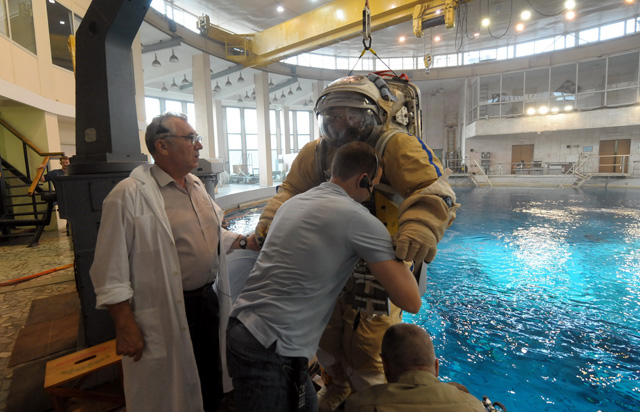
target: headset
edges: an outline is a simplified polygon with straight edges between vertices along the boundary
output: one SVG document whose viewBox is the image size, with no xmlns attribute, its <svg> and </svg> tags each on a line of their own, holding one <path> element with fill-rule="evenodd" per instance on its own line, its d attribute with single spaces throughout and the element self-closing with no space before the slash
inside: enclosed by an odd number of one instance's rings
<svg viewBox="0 0 640 412">
<path fill-rule="evenodd" d="M 359 187 L 361 188 L 365 188 L 370 189 L 373 187 L 372 180 L 370 181 L 368 176 L 365 175 L 360 181 L 359 183 Z M 377 155 L 378 154 L 374 154 L 375 160 L 375 168 L 373 171 L 372 175 L 372 179 L 375 179 L 375 176 L 379 167 L 379 161 Z"/>
</svg>

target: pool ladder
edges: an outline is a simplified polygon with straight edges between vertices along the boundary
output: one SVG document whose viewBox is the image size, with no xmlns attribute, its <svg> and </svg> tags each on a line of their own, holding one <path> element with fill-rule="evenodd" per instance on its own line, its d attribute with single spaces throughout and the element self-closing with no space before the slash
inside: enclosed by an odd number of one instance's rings
<svg viewBox="0 0 640 412">
<path fill-rule="evenodd" d="M 479 170 L 479 173 L 473 172 L 469 175 L 472 181 L 476 187 L 494 187 L 488 176 L 484 171 L 482 167 L 481 168 L 476 159 L 472 159 L 474 164 L 475 164 L 475 168 Z"/>
</svg>

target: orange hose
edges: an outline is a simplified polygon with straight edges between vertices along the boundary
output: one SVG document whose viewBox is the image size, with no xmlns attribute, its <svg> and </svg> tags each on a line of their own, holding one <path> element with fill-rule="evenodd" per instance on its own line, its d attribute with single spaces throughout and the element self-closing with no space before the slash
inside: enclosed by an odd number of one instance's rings
<svg viewBox="0 0 640 412">
<path fill-rule="evenodd" d="M 68 268 L 73 267 L 74 263 L 70 263 L 62 266 L 50 269 L 34 274 L 14 279 L 3 282 L 0 283 L 0 286 L 8 286 L 23 282 L 32 279 L 45 275 L 61 270 Z"/>
</svg>

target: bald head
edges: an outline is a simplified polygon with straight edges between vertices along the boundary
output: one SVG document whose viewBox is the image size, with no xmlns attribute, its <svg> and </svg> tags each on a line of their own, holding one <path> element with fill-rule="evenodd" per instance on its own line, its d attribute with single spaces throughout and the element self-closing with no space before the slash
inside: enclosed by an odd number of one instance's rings
<svg viewBox="0 0 640 412">
<path fill-rule="evenodd" d="M 429 335 L 424 329 L 412 324 L 400 323 L 392 326 L 387 330 L 383 338 L 381 349 L 383 361 L 388 382 L 395 382 L 399 374 L 409 370 L 427 370 L 438 376 L 438 362 L 435 355 L 433 344 Z"/>
</svg>

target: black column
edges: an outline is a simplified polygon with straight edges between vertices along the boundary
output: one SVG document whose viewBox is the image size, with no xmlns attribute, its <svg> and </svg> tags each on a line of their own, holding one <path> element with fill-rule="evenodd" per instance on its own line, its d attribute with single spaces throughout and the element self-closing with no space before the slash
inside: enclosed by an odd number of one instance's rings
<svg viewBox="0 0 640 412">
<path fill-rule="evenodd" d="M 92 346 L 112 338 L 116 335 L 108 311 L 95 309 L 95 296 L 89 272 L 93 259 L 103 200 L 113 187 L 137 166 L 147 162 L 147 158 L 140 150 L 138 126 L 136 110 L 134 73 L 131 46 L 152 0 L 93 0 L 76 34 L 76 155 L 70 159 L 69 176 L 60 177 L 56 185 L 60 213 L 61 217 L 69 220 L 72 230 L 75 259 L 75 271 L 76 283 L 81 303 L 83 332 L 81 346 Z"/>
</svg>

